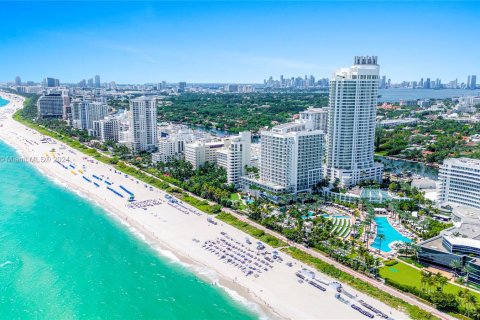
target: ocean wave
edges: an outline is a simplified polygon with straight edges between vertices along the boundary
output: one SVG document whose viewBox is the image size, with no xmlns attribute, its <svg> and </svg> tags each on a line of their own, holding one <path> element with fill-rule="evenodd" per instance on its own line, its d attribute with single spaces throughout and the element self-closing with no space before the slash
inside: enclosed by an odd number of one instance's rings
<svg viewBox="0 0 480 320">
<path fill-rule="evenodd" d="M 0 263 L 0 268 L 10 264 L 13 264 L 13 262 L 8 260 L 7 261 L 1 264 Z"/>
<path fill-rule="evenodd" d="M 157 246 L 156 245 L 155 249 L 161 256 L 167 258 L 169 261 L 174 262 L 183 266 L 191 268 L 192 266 L 188 264 L 181 261 L 172 251 L 166 250 Z"/>
<path fill-rule="evenodd" d="M 224 286 L 217 284 L 217 286 L 226 292 L 231 299 L 245 306 L 247 309 L 252 311 L 258 315 L 260 319 L 265 320 L 270 318 L 263 312 L 258 304 L 254 302 L 247 299 L 239 294 L 234 290 Z"/>
</svg>

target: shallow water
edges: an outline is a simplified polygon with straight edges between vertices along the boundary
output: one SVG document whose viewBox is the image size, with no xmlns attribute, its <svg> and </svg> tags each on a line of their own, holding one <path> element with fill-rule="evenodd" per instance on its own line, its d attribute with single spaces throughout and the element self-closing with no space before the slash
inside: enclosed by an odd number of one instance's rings
<svg viewBox="0 0 480 320">
<path fill-rule="evenodd" d="M 230 298 L 223 290 L 196 277 L 191 271 L 168 258 L 159 257 L 152 249 L 135 237 L 100 208 L 49 180 L 29 164 L 1 161 L 15 155 L 15 151 L 0 141 L 0 319 L 234 319 L 252 319 L 257 317 L 244 306 Z"/>
</svg>

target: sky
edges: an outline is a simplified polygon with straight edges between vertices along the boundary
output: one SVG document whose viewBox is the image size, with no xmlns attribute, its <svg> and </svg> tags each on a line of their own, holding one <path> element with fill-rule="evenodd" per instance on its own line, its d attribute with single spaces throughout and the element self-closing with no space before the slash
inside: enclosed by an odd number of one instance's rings
<svg viewBox="0 0 480 320">
<path fill-rule="evenodd" d="M 46 76 L 59 78 L 61 82 L 76 82 L 100 74 L 102 82 L 133 83 L 146 83 L 186 81 L 192 83 L 260 83 L 268 77 L 313 75 L 318 78 L 329 77 L 335 69 L 352 65 L 354 55 L 377 55 L 382 73 L 395 82 L 406 80 L 418 80 L 422 77 L 440 78 L 445 83 L 456 78 L 465 83 L 469 74 L 480 74 L 480 1 L 439 2 L 435 1 L 370 2 L 282 1 L 257 2 L 253 1 L 234 2 L 226 1 L 204 2 L 199 1 L 151 2 L 98 2 L 58 1 L 50 2 L 0 2 L 0 81 L 13 81 L 18 74 L 23 80 L 39 81 Z"/>
</svg>

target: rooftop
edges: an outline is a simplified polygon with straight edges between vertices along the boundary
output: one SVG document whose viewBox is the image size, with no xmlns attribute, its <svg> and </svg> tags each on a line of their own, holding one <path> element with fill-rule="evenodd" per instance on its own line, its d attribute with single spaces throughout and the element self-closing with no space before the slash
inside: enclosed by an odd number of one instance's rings
<svg viewBox="0 0 480 320">
<path fill-rule="evenodd" d="M 463 165 L 479 167 L 477 168 L 480 169 L 480 159 L 462 158 L 449 158 L 444 160 L 444 166 L 445 164 L 458 165 Z"/>
</svg>

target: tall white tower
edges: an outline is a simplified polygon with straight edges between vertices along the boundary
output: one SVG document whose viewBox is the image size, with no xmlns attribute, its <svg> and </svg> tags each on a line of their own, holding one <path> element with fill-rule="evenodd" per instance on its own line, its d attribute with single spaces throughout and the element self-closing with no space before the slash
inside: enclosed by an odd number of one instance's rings
<svg viewBox="0 0 480 320">
<path fill-rule="evenodd" d="M 153 151 L 157 145 L 157 118 L 156 99 L 154 98 L 140 97 L 130 101 L 130 110 L 131 114 L 130 121 L 130 126 L 132 142 L 132 148 L 135 153 L 143 151 Z"/>
<path fill-rule="evenodd" d="M 375 119 L 376 115 L 379 75 L 379 67 L 376 56 L 355 56 L 354 65 L 349 68 L 343 68 L 336 71 L 330 81 L 328 130 L 327 141 L 327 170 L 326 175 L 332 183 L 338 178 L 341 186 L 351 186 L 366 180 L 382 181 L 383 165 L 374 162 Z"/>
</svg>

